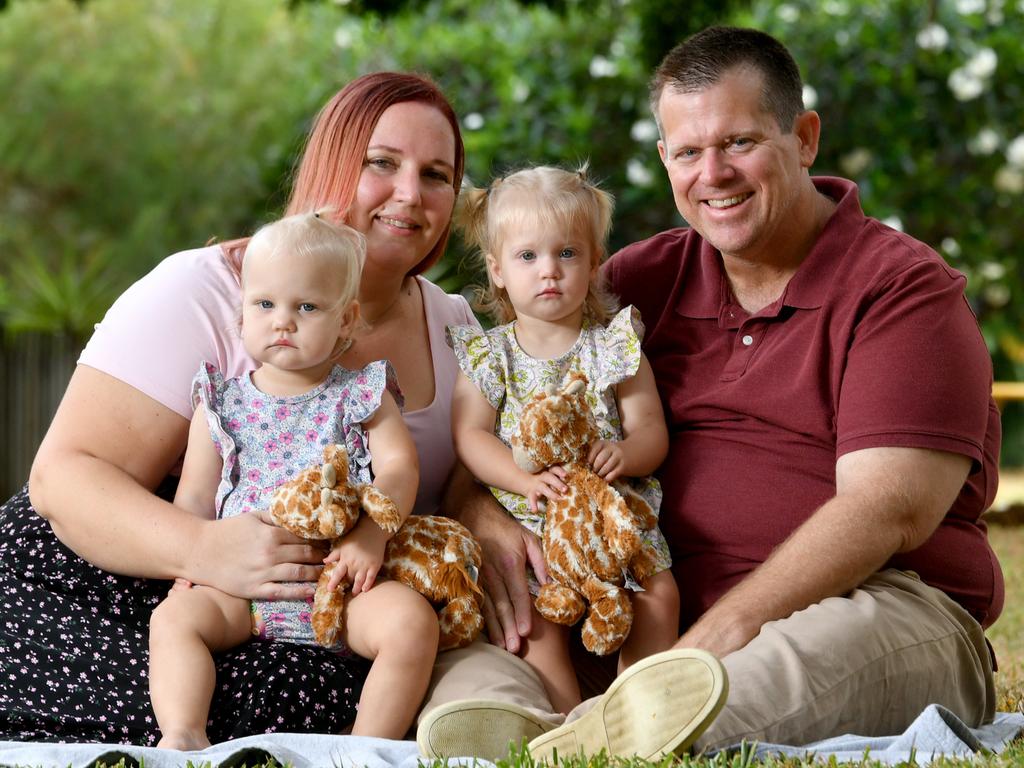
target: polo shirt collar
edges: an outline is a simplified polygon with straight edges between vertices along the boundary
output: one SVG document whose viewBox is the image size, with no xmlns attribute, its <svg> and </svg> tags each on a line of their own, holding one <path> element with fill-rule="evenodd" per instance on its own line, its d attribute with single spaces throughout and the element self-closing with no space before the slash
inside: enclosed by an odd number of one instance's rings
<svg viewBox="0 0 1024 768">
<path fill-rule="evenodd" d="M 788 284 L 780 300 L 764 309 L 762 314 L 775 314 L 783 306 L 805 309 L 819 308 L 824 303 L 830 286 L 845 254 L 851 228 L 856 228 L 865 218 L 860 205 L 856 183 L 836 177 L 812 177 L 817 190 L 835 201 L 837 206 L 812 249 Z M 681 315 L 692 318 L 718 318 L 723 305 L 730 300 L 731 294 L 718 250 L 699 237 L 699 255 L 687 267 L 677 311 Z"/>
</svg>

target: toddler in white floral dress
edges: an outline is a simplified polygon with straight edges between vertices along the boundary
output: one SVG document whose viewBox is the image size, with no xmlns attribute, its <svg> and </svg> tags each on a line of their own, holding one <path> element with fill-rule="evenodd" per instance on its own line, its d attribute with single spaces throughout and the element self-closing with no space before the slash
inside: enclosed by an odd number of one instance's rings
<svg viewBox="0 0 1024 768">
<path fill-rule="evenodd" d="M 249 240 L 242 268 L 241 336 L 247 353 L 261 365 L 249 374 L 226 380 L 212 364 L 204 364 L 193 381 L 194 415 L 175 503 L 202 518 L 227 518 L 252 512 L 270 521 L 265 512 L 275 489 L 307 468 L 322 463 L 323 446 L 340 442 L 347 447 L 353 482 L 372 482 L 395 502 L 404 519 L 412 511 L 418 482 L 418 454 L 400 412 L 400 397 L 389 362 L 377 361 L 356 372 L 335 365 L 359 319 L 358 291 L 366 246 L 362 235 L 317 213 L 290 216 L 261 229 Z M 429 681 L 439 633 L 435 610 L 422 595 L 393 580 L 374 585 L 389 536 L 365 515 L 324 559 L 337 564 L 330 586 L 350 585 L 341 651 L 374 660 L 359 701 L 353 733 L 400 739 L 409 728 Z M 308 601 L 245 600 L 210 587 L 179 583 L 153 613 L 150 628 L 150 691 L 162 738 L 157 746 L 192 751 L 209 745 L 205 727 L 216 678 L 211 655 L 255 638 L 314 644 Z M 331 706 L 331 702 L 310 702 L 310 707 Z"/>
<path fill-rule="evenodd" d="M 660 485 L 648 475 L 660 465 L 667 453 L 668 435 L 651 367 L 639 348 L 643 330 L 637 311 L 630 306 L 614 314 L 615 302 L 602 287 L 599 270 L 610 225 L 612 197 L 587 180 L 585 167 L 577 172 L 542 166 L 519 171 L 468 194 L 461 218 L 467 239 L 483 253 L 488 277 L 483 304 L 501 325 L 485 332 L 474 326 L 449 326 L 448 337 L 462 371 L 453 397 L 453 433 L 459 458 L 517 520 L 539 537 L 544 523 L 542 499 L 554 499 L 565 489 L 563 468 L 557 466 L 531 475 L 514 464 L 510 446 L 524 404 L 549 384 L 560 385 L 568 371 L 581 370 L 589 380 L 587 396 L 602 438 L 593 445 L 588 459 L 594 471 L 608 482 L 627 477 L 657 513 L 660 503 Z M 670 569 L 669 547 L 657 527 L 644 535 L 658 553 L 658 571 L 632 593 L 635 620 L 619 655 L 619 670 L 648 655 L 670 648 L 678 637 L 679 594 Z M 540 675 L 554 707 L 565 713 L 580 702 L 580 690 L 569 658 L 567 629 L 544 620 L 534 607 L 532 633 L 525 639 L 523 657 Z M 530 589 L 535 593 L 539 585 L 533 576 Z"/>
</svg>

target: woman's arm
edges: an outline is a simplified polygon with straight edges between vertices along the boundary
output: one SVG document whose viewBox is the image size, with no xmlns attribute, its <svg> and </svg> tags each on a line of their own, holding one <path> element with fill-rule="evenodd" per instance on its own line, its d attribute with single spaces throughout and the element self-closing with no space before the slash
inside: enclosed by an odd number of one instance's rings
<svg viewBox="0 0 1024 768">
<path fill-rule="evenodd" d="M 598 441 L 592 446 L 589 458 L 593 470 L 609 482 L 621 477 L 638 477 L 652 474 L 663 462 L 668 450 L 668 432 L 652 369 L 646 357 L 642 355 L 636 375 L 618 384 L 617 397 L 624 439 L 617 441 Z"/>
<path fill-rule="evenodd" d="M 271 524 L 265 515 L 246 515 L 222 521 L 205 521 L 155 496 L 152 491 L 174 466 L 185 444 L 189 421 L 121 380 L 84 365 L 77 368 L 33 464 L 30 480 L 32 506 L 48 520 L 58 538 L 83 558 L 105 570 L 138 577 L 171 579 L 177 577 L 216 587 L 231 594 L 268 599 L 298 599 L 313 593 L 312 584 L 282 584 L 287 581 L 306 582 L 317 578 L 322 555 L 310 545 Z"/>
<path fill-rule="evenodd" d="M 491 486 L 522 495 L 528 499 L 531 507 L 535 510 L 540 496 L 553 499 L 566 490 L 559 468 L 532 474 L 518 467 L 513 460 L 512 451 L 494 433 L 496 412 L 481 392 L 464 374 L 460 373 L 456 382 L 452 402 L 453 439 L 458 457 L 478 480 Z"/>
<path fill-rule="evenodd" d="M 490 643 L 517 654 L 521 647 L 521 638 L 529 635 L 532 628 L 532 601 L 526 577 L 526 563 L 530 564 L 540 584 L 546 583 L 548 578 L 540 539 L 510 516 L 499 504 L 491 493 L 477 483 L 462 464 L 457 463 L 450 478 L 444 500 L 444 509 L 448 515 L 458 520 L 469 529 L 480 544 L 483 552 L 480 580 L 486 596 L 483 612 Z"/>
</svg>

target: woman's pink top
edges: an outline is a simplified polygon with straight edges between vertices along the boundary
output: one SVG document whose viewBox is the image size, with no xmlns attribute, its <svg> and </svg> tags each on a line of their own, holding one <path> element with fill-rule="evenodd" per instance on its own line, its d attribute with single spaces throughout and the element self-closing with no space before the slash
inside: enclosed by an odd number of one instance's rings
<svg viewBox="0 0 1024 768">
<path fill-rule="evenodd" d="M 190 381 L 202 361 L 213 362 L 226 377 L 239 376 L 257 365 L 246 353 L 237 330 L 241 299 L 239 279 L 223 256 L 221 248 L 217 245 L 173 254 L 128 289 L 111 306 L 77 361 L 117 378 L 190 420 L 192 416 Z M 424 277 L 417 277 L 423 299 L 435 379 L 435 400 L 425 408 L 403 414 L 419 453 L 420 483 L 414 513 L 431 514 L 439 508 L 443 486 L 456 460 L 451 435 L 451 397 L 459 368 L 445 340 L 445 328 L 452 324 L 477 323 L 464 297 L 447 294 Z"/>
</svg>

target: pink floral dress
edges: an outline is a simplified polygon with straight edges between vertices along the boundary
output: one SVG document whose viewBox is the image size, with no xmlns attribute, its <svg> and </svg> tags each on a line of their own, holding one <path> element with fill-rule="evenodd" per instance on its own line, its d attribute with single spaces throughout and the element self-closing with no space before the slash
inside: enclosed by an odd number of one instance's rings
<svg viewBox="0 0 1024 768">
<path fill-rule="evenodd" d="M 324 445 L 342 443 L 348 450 L 350 478 L 355 482 L 371 482 L 370 454 L 363 424 L 378 410 L 384 390 L 388 389 L 402 405 L 393 368 L 381 359 L 356 372 L 335 365 L 324 382 L 306 393 L 288 397 L 269 396 L 256 388 L 249 374 L 226 380 L 212 364 L 204 363 L 193 380 L 192 394 L 193 406 L 204 405 L 211 436 L 223 460 L 221 481 L 216 494 L 217 518 L 227 518 L 266 508 L 274 490 L 309 467 L 321 464 Z M 252 601 L 254 632 L 260 638 L 315 645 L 310 620 L 310 601 Z"/>
</svg>

